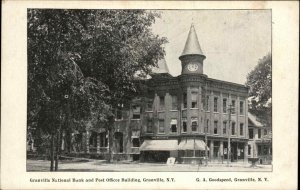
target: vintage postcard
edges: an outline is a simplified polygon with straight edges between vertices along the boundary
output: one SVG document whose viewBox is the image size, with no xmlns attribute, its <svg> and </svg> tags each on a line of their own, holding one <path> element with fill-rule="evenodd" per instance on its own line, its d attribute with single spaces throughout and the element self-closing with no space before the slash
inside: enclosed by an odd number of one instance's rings
<svg viewBox="0 0 300 190">
<path fill-rule="evenodd" d="M 44 1 L 3 1 L 2 34 L 1 113 L 1 189 L 297 189 L 298 146 L 297 103 L 298 91 L 299 1 L 277 2 L 259 1 L 251 2 L 125 1 Z"/>
</svg>

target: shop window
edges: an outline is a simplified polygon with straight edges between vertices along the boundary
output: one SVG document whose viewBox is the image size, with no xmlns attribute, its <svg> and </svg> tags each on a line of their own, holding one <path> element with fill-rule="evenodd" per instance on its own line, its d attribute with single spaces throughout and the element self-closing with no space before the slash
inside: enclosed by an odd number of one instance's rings
<svg viewBox="0 0 300 190">
<path fill-rule="evenodd" d="M 171 119 L 171 124 L 170 122 L 171 127 L 171 131 L 172 133 L 176 133 L 177 131 L 177 119 Z"/>
<path fill-rule="evenodd" d="M 159 119 L 159 133 L 165 133 L 165 130 L 164 119 Z"/>
<path fill-rule="evenodd" d="M 187 94 L 185 93 L 183 93 L 183 108 L 187 108 Z"/>
<path fill-rule="evenodd" d="M 146 132 L 149 133 L 153 133 L 153 123 L 152 119 L 148 119 L 147 121 L 147 125 Z"/>
<path fill-rule="evenodd" d="M 163 96 L 159 96 L 159 110 L 161 110 L 161 111 L 165 109 L 165 97 Z"/>
<path fill-rule="evenodd" d="M 182 132 L 185 133 L 187 132 L 187 119 L 186 118 L 182 118 Z"/>
<path fill-rule="evenodd" d="M 260 145 L 258 145 L 258 155 L 262 155 L 262 146 Z"/>
<path fill-rule="evenodd" d="M 146 102 L 146 111 L 153 111 L 153 99 L 147 99 Z"/>
<path fill-rule="evenodd" d="M 218 134 L 218 121 L 214 121 L 214 134 Z"/>
<path fill-rule="evenodd" d="M 232 122 L 231 134 L 234 135 L 235 135 L 235 122 Z"/>
<path fill-rule="evenodd" d="M 227 99 L 225 97 L 223 100 L 223 113 L 227 113 Z"/>
<path fill-rule="evenodd" d="M 252 146 L 248 145 L 248 155 L 251 155 L 251 147 Z"/>
<path fill-rule="evenodd" d="M 258 129 L 258 137 L 260 140 L 261 136 L 261 129 Z"/>
<path fill-rule="evenodd" d="M 228 133 L 226 132 L 226 128 L 227 122 L 225 120 L 223 123 L 223 134 L 224 134 Z"/>
<path fill-rule="evenodd" d="M 191 95 L 191 108 L 197 108 L 197 93 L 196 92 L 192 92 Z"/>
<path fill-rule="evenodd" d="M 216 97 L 214 97 L 214 112 L 218 112 L 218 98 Z"/>
<path fill-rule="evenodd" d="M 177 110 L 178 109 L 178 105 L 177 96 L 174 96 L 173 94 L 172 99 L 172 110 Z"/>
<path fill-rule="evenodd" d="M 108 147 L 108 136 L 106 132 L 102 132 L 101 134 L 100 132 L 100 147 Z"/>
<path fill-rule="evenodd" d="M 244 113 L 244 102 L 242 101 L 240 101 L 240 115 L 243 115 Z"/>
<path fill-rule="evenodd" d="M 140 119 L 140 106 L 134 105 L 132 107 L 133 115 L 132 119 Z"/>
<path fill-rule="evenodd" d="M 268 155 L 268 147 L 267 146 L 263 146 L 263 155 Z"/>
<path fill-rule="evenodd" d="M 244 124 L 242 123 L 240 123 L 240 136 L 243 136 L 244 134 Z"/>
<path fill-rule="evenodd" d="M 198 118 L 191 118 L 191 122 L 192 126 L 191 127 L 193 132 L 196 132 L 198 127 Z"/>
<path fill-rule="evenodd" d="M 236 108 L 235 100 L 232 100 L 232 105 L 231 103 L 232 107 L 232 112 L 230 113 L 235 114 L 235 106 Z"/>
<path fill-rule="evenodd" d="M 121 153 L 123 152 L 123 133 L 119 132 L 115 132 L 114 135 L 115 142 L 116 148 L 116 152 Z"/>
<path fill-rule="evenodd" d="M 140 146 L 140 142 L 139 138 L 135 138 L 137 137 L 133 138 L 132 139 L 132 147 L 139 147 Z"/>
</svg>

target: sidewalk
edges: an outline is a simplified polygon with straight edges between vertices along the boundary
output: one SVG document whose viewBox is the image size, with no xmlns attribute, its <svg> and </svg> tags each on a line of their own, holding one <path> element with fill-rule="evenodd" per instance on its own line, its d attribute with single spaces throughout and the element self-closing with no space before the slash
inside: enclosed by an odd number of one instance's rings
<svg viewBox="0 0 300 190">
<path fill-rule="evenodd" d="M 86 172 L 90 171 L 95 172 L 99 171 L 106 172 L 148 172 L 192 172 L 215 171 L 220 171 L 224 172 L 228 171 L 232 172 L 237 171 L 272 171 L 272 165 L 260 165 L 254 168 L 249 166 L 251 164 L 232 164 L 228 166 L 227 164 L 212 164 L 208 163 L 208 166 L 200 165 L 184 164 L 180 164 L 168 165 L 164 163 L 149 163 L 127 162 L 120 162 L 108 163 L 103 160 L 91 160 L 93 159 L 85 160 L 80 160 L 80 159 L 76 161 L 75 160 L 59 161 L 59 171 L 62 172 L 64 171 L 69 172 L 71 171 Z M 50 165 L 50 161 L 40 160 L 27 160 L 27 171 L 44 171 L 48 173 Z"/>
</svg>

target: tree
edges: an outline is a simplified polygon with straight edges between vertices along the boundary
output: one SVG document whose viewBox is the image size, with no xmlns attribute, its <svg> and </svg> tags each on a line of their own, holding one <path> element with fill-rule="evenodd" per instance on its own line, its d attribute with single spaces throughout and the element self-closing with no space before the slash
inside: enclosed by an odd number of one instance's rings
<svg viewBox="0 0 300 190">
<path fill-rule="evenodd" d="M 269 54 L 268 54 L 258 61 L 258 65 L 248 74 L 247 79 L 246 86 L 250 87 L 249 88 L 249 111 L 257 116 L 264 125 L 271 127 L 272 125 L 272 69 L 271 71 L 272 64 L 272 60 L 270 52 Z"/>
<path fill-rule="evenodd" d="M 53 169 L 53 159 L 54 149 L 53 142 L 56 141 L 56 155 L 58 155 L 62 130 L 72 131 L 75 127 L 79 130 L 85 130 L 85 123 L 90 122 L 95 126 L 99 123 L 106 123 L 110 132 L 114 116 L 113 111 L 118 105 L 128 103 L 139 86 L 135 79 L 134 74 L 138 72 L 143 76 L 147 75 L 150 71 L 150 66 L 155 66 L 158 60 L 165 54 L 161 46 L 167 40 L 151 33 L 151 26 L 159 15 L 155 12 L 142 10 L 88 10 L 28 9 L 28 110 L 27 114 L 28 122 L 28 129 L 34 128 L 47 134 L 51 135 L 51 169 Z"/>
</svg>

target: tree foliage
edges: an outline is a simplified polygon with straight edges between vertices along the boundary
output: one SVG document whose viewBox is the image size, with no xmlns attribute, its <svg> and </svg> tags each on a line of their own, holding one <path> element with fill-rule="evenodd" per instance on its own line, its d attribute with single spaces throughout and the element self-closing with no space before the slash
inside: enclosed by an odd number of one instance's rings
<svg viewBox="0 0 300 190">
<path fill-rule="evenodd" d="M 271 55 L 270 53 L 268 54 L 258 61 L 258 65 L 248 74 L 247 79 L 246 85 L 249 87 L 249 111 L 257 116 L 258 116 L 259 120 L 267 126 L 271 127 L 272 99 L 272 62 Z"/>
<path fill-rule="evenodd" d="M 116 106 L 129 100 L 137 90 L 138 86 L 134 76 L 137 72 L 144 76 L 148 74 L 151 66 L 155 66 L 158 60 L 165 54 L 161 45 L 167 42 L 166 39 L 153 34 L 151 30 L 151 26 L 159 16 L 156 12 L 141 10 L 72 10 L 50 9 L 28 9 L 28 97 L 28 128 L 38 128 L 47 133 L 55 133 L 58 129 L 71 127 L 71 129 L 84 130 L 86 122 L 92 122 L 93 126 L 103 127 L 99 123 L 107 122 L 114 117 L 113 110 Z"/>
</svg>

